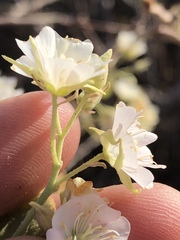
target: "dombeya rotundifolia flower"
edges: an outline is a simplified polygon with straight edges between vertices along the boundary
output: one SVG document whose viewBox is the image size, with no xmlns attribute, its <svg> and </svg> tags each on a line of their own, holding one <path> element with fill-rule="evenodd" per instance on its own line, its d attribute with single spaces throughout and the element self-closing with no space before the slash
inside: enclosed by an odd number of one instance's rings
<svg viewBox="0 0 180 240">
<path fill-rule="evenodd" d="M 67 202 L 60 207 L 55 213 L 52 220 L 52 228 L 47 231 L 46 236 L 46 240 L 97 240 L 101 239 L 102 240 L 115 239 L 124 240 L 128 239 L 128 237 L 130 230 L 130 225 L 127 219 L 121 215 L 120 211 L 118 211 L 108 206 L 106 202 L 97 194 L 86 194 L 81 196 L 72 198 Z"/>
<path fill-rule="evenodd" d="M 164 168 L 167 166 L 161 165 L 157 165 L 153 160 L 153 156 L 147 145 L 155 141 L 157 137 L 154 133 L 148 132 L 140 127 L 140 123 L 138 121 L 141 112 L 137 113 L 133 107 L 126 106 L 123 102 L 119 102 L 116 106 L 115 116 L 113 126 L 111 131 L 111 129 L 105 132 L 101 130 L 94 128 L 90 128 L 100 135 L 100 140 L 103 147 L 103 151 L 105 160 L 109 162 L 111 166 L 115 168 L 123 184 L 131 190 L 135 192 L 139 192 L 138 190 L 134 189 L 131 180 L 131 178 L 139 184 L 143 188 L 152 188 L 153 184 L 154 176 L 149 170 L 143 167 L 156 168 Z"/>
<path fill-rule="evenodd" d="M 38 36 L 34 38 L 30 36 L 28 41 L 24 42 L 16 39 L 17 44 L 22 51 L 25 55 L 21 56 L 18 60 L 14 60 L 6 56 L 3 56 L 6 60 L 13 64 L 12 69 L 16 72 L 28 77 L 33 78 L 33 83 L 39 86 L 40 88 L 58 96 L 65 96 L 75 90 L 82 88 L 85 84 L 89 83 L 93 83 L 93 78 L 103 74 L 107 71 L 103 67 L 106 63 L 96 54 L 92 53 L 93 49 L 93 45 L 90 40 L 81 41 L 76 39 L 65 37 L 67 38 L 62 37 L 50 27 L 46 26 L 41 31 Z"/>
</svg>

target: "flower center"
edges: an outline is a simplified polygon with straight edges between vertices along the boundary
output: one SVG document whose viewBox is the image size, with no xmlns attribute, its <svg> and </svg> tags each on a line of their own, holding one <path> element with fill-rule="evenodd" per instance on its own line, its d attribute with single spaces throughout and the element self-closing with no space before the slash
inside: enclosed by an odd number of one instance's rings
<svg viewBox="0 0 180 240">
<path fill-rule="evenodd" d="M 119 233 L 113 230 L 110 230 L 101 225 L 93 226 L 95 221 L 98 222 L 97 216 L 97 212 L 98 214 L 100 208 L 104 206 L 105 205 L 98 205 L 93 211 L 90 209 L 88 209 L 88 211 L 80 213 L 77 217 L 75 221 L 73 230 L 71 232 L 64 224 L 64 228 L 67 236 L 66 240 L 95 240 L 102 239 L 100 240 L 114 239 L 118 239 Z"/>
</svg>

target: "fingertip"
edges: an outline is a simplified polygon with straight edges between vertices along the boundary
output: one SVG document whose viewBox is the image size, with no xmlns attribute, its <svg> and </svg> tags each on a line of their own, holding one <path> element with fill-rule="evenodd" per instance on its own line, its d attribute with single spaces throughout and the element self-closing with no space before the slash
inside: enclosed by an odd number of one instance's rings
<svg viewBox="0 0 180 240">
<path fill-rule="evenodd" d="M 175 240 L 180 239 L 180 200 L 180 196 L 179 191 L 165 185 L 157 183 L 155 183 L 153 189 L 147 190 L 142 190 L 141 194 L 137 194 L 131 193 L 128 189 L 123 186 L 114 186 L 106 188 L 101 192 L 101 196 L 106 197 L 113 203 L 112 207 L 121 211 L 122 215 L 126 217 L 130 221 L 131 225 L 131 231 L 129 239 L 136 240 L 142 239 L 151 240 L 160 240 L 158 239 L 169 240 L 167 239 Z"/>
</svg>

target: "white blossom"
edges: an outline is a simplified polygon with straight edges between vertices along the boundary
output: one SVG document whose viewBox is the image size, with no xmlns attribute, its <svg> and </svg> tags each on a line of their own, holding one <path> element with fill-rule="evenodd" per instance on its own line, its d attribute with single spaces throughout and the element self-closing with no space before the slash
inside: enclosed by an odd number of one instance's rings
<svg viewBox="0 0 180 240">
<path fill-rule="evenodd" d="M 37 85 L 41 88 L 55 95 L 61 96 L 65 96 L 73 91 L 81 88 L 85 85 L 89 83 L 93 83 L 93 77 L 99 76 L 103 74 L 107 71 L 103 66 L 107 64 L 97 55 L 92 53 L 93 49 L 93 45 L 90 40 L 81 41 L 76 39 L 65 37 L 67 38 L 62 37 L 50 27 L 46 26 L 41 31 L 38 36 L 34 38 L 30 36 L 28 41 L 25 42 L 20 40 L 16 39 L 17 44 L 22 51 L 25 55 L 21 56 L 19 59 L 15 60 L 5 56 L 3 56 L 6 60 L 13 64 L 12 69 L 16 72 L 23 75 L 34 79 L 33 83 Z"/>
<path fill-rule="evenodd" d="M 100 240 L 117 239 L 124 240 L 128 239 L 129 231 L 130 233 L 130 225 L 127 219 L 121 215 L 120 211 L 114 209 L 108 206 L 106 202 L 97 194 L 87 194 L 78 197 L 74 197 L 60 207 L 55 213 L 52 220 L 52 228 L 48 230 L 46 236 L 47 240 Z"/>
<path fill-rule="evenodd" d="M 139 184 L 143 188 L 152 188 L 153 184 L 154 176 L 149 170 L 143 167 L 156 168 L 164 168 L 167 166 L 161 165 L 157 165 L 153 160 L 153 156 L 147 145 L 153 142 L 157 139 L 157 135 L 156 135 L 141 128 L 138 119 L 140 116 L 141 112 L 137 112 L 133 107 L 126 106 L 122 101 L 116 107 L 115 117 L 112 129 L 105 132 L 104 131 L 92 128 L 100 135 L 100 140 L 103 146 L 103 151 L 105 156 L 105 160 L 109 162 L 111 166 L 115 168 L 123 184 L 133 191 L 137 191 L 132 186 L 131 178 Z"/>
</svg>

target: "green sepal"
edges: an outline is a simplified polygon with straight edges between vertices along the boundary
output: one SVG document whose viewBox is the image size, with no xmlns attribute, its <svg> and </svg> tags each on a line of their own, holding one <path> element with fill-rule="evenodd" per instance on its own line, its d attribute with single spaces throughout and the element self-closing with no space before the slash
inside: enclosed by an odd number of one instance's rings
<svg viewBox="0 0 180 240">
<path fill-rule="evenodd" d="M 34 69 L 26 66 L 20 63 L 19 63 L 15 60 L 11 58 L 4 55 L 2 55 L 3 58 L 10 63 L 16 66 L 20 69 L 31 78 L 33 75 Z M 13 66 L 11 68 L 13 71 Z"/>
<path fill-rule="evenodd" d="M 131 179 L 127 173 L 126 173 L 121 169 L 120 168 L 117 172 L 117 168 L 116 170 L 118 175 L 120 179 L 124 186 L 125 186 L 132 192 L 137 194 L 141 193 L 141 189 L 135 189 L 133 186 Z"/>
<path fill-rule="evenodd" d="M 104 132 L 104 131 L 94 127 L 89 127 L 90 130 L 92 130 L 98 134 L 99 136 L 103 134 Z"/>
<path fill-rule="evenodd" d="M 35 213 L 35 217 L 38 224 L 42 230 L 46 232 L 48 229 L 52 227 L 52 218 L 54 214 L 54 211 L 51 210 L 51 208 L 45 205 L 41 205 L 35 202 L 30 202 L 29 205 L 34 208 Z"/>
<path fill-rule="evenodd" d="M 93 108 L 94 109 L 97 104 L 101 101 L 102 97 L 102 96 L 106 95 L 106 92 L 109 88 L 109 83 L 107 83 L 108 70 L 108 66 L 111 58 L 112 56 L 112 49 L 110 49 L 106 52 L 100 57 L 105 64 L 104 65 L 102 68 L 102 69 L 106 70 L 105 73 L 99 76 L 95 77 L 91 79 L 93 82 L 92 84 L 86 85 L 83 87 L 82 88 L 83 91 L 81 93 L 78 97 L 77 101 L 79 102 L 83 99 L 81 98 L 88 98 L 88 100 L 83 109 L 90 112 Z"/>
<path fill-rule="evenodd" d="M 105 132 L 100 136 L 100 140 L 103 147 L 103 152 L 105 157 L 104 161 L 105 159 L 113 168 L 114 166 L 114 160 L 110 155 L 108 151 L 108 149 L 110 145 L 114 145 L 118 144 L 118 141 L 115 140 L 113 135 L 112 130 L 109 130 Z"/>
<path fill-rule="evenodd" d="M 112 53 L 113 53 L 112 49 L 108 49 L 110 50 L 107 50 L 104 54 L 100 56 L 101 58 L 104 62 L 109 61 L 112 57 Z"/>
</svg>

